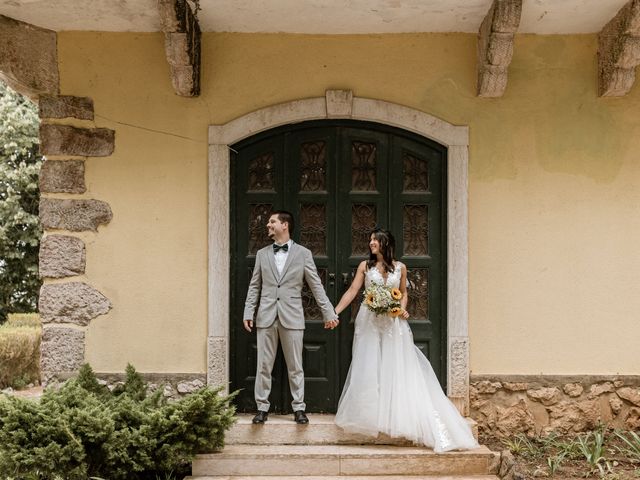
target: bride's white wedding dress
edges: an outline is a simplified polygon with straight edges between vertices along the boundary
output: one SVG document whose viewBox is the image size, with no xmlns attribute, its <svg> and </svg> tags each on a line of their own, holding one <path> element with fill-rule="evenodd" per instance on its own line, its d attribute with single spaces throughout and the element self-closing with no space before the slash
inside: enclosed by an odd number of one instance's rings
<svg viewBox="0 0 640 480">
<path fill-rule="evenodd" d="M 374 314 L 362 303 L 355 322 L 352 361 L 338 407 L 335 423 L 347 431 L 372 436 L 384 433 L 392 437 L 401 437 L 432 448 L 437 452 L 459 449 L 470 449 L 478 446 L 467 423 L 444 393 L 428 360 L 413 343 L 413 335 L 406 319 Z M 396 261 L 394 272 L 388 274 L 385 285 L 399 288 L 401 276 L 401 263 Z M 365 289 L 373 282 L 384 284 L 384 279 L 376 267 L 365 271 Z"/>
</svg>

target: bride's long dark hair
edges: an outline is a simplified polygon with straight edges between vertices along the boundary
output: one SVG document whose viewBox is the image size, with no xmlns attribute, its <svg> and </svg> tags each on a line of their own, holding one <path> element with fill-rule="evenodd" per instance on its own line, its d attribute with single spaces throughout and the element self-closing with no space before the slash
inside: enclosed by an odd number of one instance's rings
<svg viewBox="0 0 640 480">
<path fill-rule="evenodd" d="M 395 240 L 392 234 L 387 230 L 377 227 L 370 232 L 369 239 L 373 235 L 380 245 L 380 249 L 383 259 L 382 263 L 385 271 L 388 273 L 394 272 L 394 266 L 393 262 L 395 257 Z M 377 260 L 377 256 L 370 252 L 370 256 L 367 262 L 367 266 L 369 269 L 375 267 Z"/>
</svg>

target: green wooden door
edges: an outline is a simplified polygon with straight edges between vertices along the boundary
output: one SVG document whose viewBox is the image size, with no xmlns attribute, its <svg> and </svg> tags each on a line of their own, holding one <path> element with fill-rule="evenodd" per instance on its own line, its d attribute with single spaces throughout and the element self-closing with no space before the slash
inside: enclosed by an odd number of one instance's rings
<svg viewBox="0 0 640 480">
<path fill-rule="evenodd" d="M 377 225 L 390 229 L 396 238 L 398 258 L 408 266 L 409 308 L 415 344 L 427 355 L 443 385 L 445 380 L 446 310 L 446 148 L 429 140 L 390 127 L 355 121 L 322 121 L 304 123 L 277 129 L 258 135 L 233 146 L 232 162 L 231 263 L 232 267 L 230 335 L 231 341 L 231 389 L 243 389 L 236 400 L 240 411 L 254 411 L 253 389 L 256 364 L 255 332 L 249 335 L 241 326 L 244 301 L 257 250 L 270 243 L 266 233 L 266 222 L 272 209 L 286 209 L 293 213 L 297 221 L 294 239 L 311 250 L 328 295 L 334 306 L 349 285 L 358 263 L 368 257 L 368 231 Z M 341 326 L 333 331 L 324 330 L 321 315 L 306 286 L 303 295 L 306 325 L 304 350 L 305 398 L 308 412 L 335 412 L 350 362 L 353 325 L 360 299 L 341 315 Z M 283 356 L 280 351 L 274 368 L 271 398 L 272 411 L 289 412 L 291 402 Z"/>
</svg>

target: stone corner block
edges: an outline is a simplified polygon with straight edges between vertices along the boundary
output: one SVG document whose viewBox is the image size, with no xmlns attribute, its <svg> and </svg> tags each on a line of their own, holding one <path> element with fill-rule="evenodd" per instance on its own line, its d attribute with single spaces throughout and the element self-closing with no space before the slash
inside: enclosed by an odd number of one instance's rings
<svg viewBox="0 0 640 480">
<path fill-rule="evenodd" d="M 86 191 L 85 178 L 85 168 L 84 161 L 80 160 L 51 160 L 47 159 L 43 164 L 40 172 L 39 181 L 39 185 L 41 193 L 83 193 Z"/>
<path fill-rule="evenodd" d="M 43 155 L 66 155 L 89 156 L 98 157 L 111 155 L 115 147 L 115 131 L 110 129 L 102 128 L 80 128 L 67 125 L 49 124 L 41 124 L 40 129 L 40 150 Z"/>
<path fill-rule="evenodd" d="M 228 361 L 228 342 L 226 337 L 220 337 L 210 336 L 208 339 L 208 367 L 207 384 L 213 387 L 225 386 L 225 393 L 228 393 Z"/>
<path fill-rule="evenodd" d="M 72 118 L 87 120 L 94 120 L 94 110 L 93 101 L 90 97 L 59 96 L 41 95 L 39 101 L 39 117 L 42 119 L 49 119 Z"/>
<path fill-rule="evenodd" d="M 58 375 L 76 372 L 84 362 L 85 354 L 85 332 L 79 329 L 65 326 L 51 325 L 44 325 L 41 344 L 40 364 L 42 379 L 46 384 Z"/>
<path fill-rule="evenodd" d="M 101 292 L 82 282 L 70 282 L 58 284 L 44 284 L 41 288 L 39 302 L 39 309 L 43 323 L 71 323 L 79 325 L 87 325 L 93 318 L 106 313 L 112 308 L 111 302 Z"/>
<path fill-rule="evenodd" d="M 47 278 L 60 278 L 82 274 L 85 272 L 86 260 L 86 251 L 84 242 L 80 238 L 64 235 L 48 235 L 42 239 L 40 244 L 39 263 L 39 271 L 40 277 Z"/>
<path fill-rule="evenodd" d="M 325 94 L 327 113 L 328 118 L 349 118 L 352 116 L 353 96 L 353 92 L 350 90 L 327 90 Z"/>
<path fill-rule="evenodd" d="M 39 215 L 42 226 L 46 229 L 60 229 L 74 231 L 97 231 L 98 226 L 107 224 L 111 221 L 113 214 L 108 204 L 103 201 L 91 199 L 84 200 L 41 198 L 40 203 Z"/>
</svg>

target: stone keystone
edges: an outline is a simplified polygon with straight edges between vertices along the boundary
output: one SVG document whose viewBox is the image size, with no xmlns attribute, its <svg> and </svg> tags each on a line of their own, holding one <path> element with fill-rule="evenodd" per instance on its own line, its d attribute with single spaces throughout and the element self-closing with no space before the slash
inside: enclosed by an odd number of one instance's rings
<svg viewBox="0 0 640 480">
<path fill-rule="evenodd" d="M 41 119 L 64 118 L 70 117 L 79 119 L 90 120 L 94 120 L 94 113 L 93 100 L 88 97 L 62 96 L 46 96 L 42 95 L 39 101 L 39 116 Z"/>
<path fill-rule="evenodd" d="M 112 212 L 108 204 L 102 201 L 93 199 L 81 200 L 41 198 L 39 215 L 42 226 L 46 229 L 58 229 L 74 231 L 97 231 L 98 226 L 109 223 L 112 218 Z"/>
<path fill-rule="evenodd" d="M 40 150 L 43 155 L 66 155 L 89 156 L 97 157 L 110 155 L 114 152 L 115 138 L 115 131 L 104 128 L 79 128 L 67 125 L 47 124 L 41 124 L 40 129 Z"/>
<path fill-rule="evenodd" d="M 71 323 L 79 325 L 87 325 L 93 318 L 106 313 L 113 307 L 107 298 L 94 288 L 82 282 L 70 282 L 59 284 L 46 284 L 41 287 L 39 302 L 39 307 L 42 323 Z"/>
<path fill-rule="evenodd" d="M 51 160 L 47 159 L 43 164 L 40 172 L 39 183 L 41 193 L 84 193 L 86 190 L 84 174 L 84 161 L 80 160 Z"/>
<path fill-rule="evenodd" d="M 84 242 L 80 239 L 76 237 L 61 235 L 48 235 L 42 239 L 40 244 L 39 261 L 39 273 L 41 277 L 59 278 L 83 274 L 85 270 L 86 259 L 85 246 Z"/>
<path fill-rule="evenodd" d="M 327 90 L 325 93 L 327 113 L 328 118 L 350 118 L 352 114 L 353 94 L 351 90 Z"/>
</svg>

